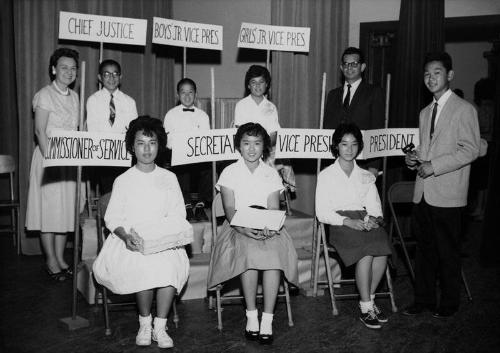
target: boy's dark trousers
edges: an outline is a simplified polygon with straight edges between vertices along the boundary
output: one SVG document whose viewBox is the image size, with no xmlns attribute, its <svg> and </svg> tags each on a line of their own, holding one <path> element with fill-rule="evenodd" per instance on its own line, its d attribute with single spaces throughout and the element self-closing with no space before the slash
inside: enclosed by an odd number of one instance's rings
<svg viewBox="0 0 500 353">
<path fill-rule="evenodd" d="M 421 202 L 414 206 L 413 227 L 417 243 L 415 263 L 415 304 L 424 306 L 430 309 L 436 308 L 436 283 L 439 279 L 440 296 L 439 309 L 453 312 L 458 309 L 460 301 L 461 267 L 461 227 L 463 207 L 436 207 L 426 203 L 423 196 Z"/>
</svg>

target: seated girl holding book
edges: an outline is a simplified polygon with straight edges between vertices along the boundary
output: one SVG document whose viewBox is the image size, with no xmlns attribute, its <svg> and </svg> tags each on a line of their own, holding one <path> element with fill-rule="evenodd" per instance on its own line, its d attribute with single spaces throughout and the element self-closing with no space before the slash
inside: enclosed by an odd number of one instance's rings
<svg viewBox="0 0 500 353">
<path fill-rule="evenodd" d="M 263 344 L 270 344 L 273 339 L 272 325 L 274 309 L 282 273 L 288 282 L 297 283 L 297 255 L 291 239 L 284 227 L 279 231 L 271 231 L 263 224 L 261 230 L 229 225 L 237 209 L 253 206 L 269 209 L 279 209 L 279 194 L 284 189 L 281 179 L 276 170 L 261 160 L 269 155 L 270 139 L 266 131 L 260 124 L 246 123 L 239 127 L 235 136 L 235 146 L 242 156 L 238 161 L 226 167 L 221 174 L 216 187 L 221 194 L 226 220 L 221 231 L 217 236 L 212 255 L 208 279 L 208 289 L 237 276 L 240 278 L 246 305 L 246 320 L 245 337 L 250 340 L 258 340 Z M 259 271 L 263 272 L 263 286 L 264 306 L 261 321 L 259 325 L 256 303 L 257 286 Z"/>
</svg>

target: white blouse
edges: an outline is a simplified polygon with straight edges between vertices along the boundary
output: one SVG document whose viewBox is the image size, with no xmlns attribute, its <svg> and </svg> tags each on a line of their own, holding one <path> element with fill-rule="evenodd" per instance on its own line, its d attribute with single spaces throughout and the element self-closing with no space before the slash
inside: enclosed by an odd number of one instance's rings
<svg viewBox="0 0 500 353">
<path fill-rule="evenodd" d="M 167 217 L 171 219 L 176 219 L 181 223 L 185 222 L 186 214 L 184 200 L 175 174 L 157 166 L 151 173 L 144 173 L 134 166 L 116 178 L 105 216 L 106 227 L 112 231 L 121 226 L 128 232 L 130 229 L 146 222 L 154 222 Z"/>
<path fill-rule="evenodd" d="M 278 114 L 276 106 L 265 97 L 258 105 L 250 95 L 249 95 L 236 103 L 235 107 L 234 124 L 236 128 L 248 122 L 258 123 L 264 127 L 268 134 L 270 134 L 277 131 L 280 127 L 278 120 Z"/>
<path fill-rule="evenodd" d="M 361 168 L 354 162 L 354 167 L 350 176 L 347 176 L 340 166 L 337 159 L 335 163 L 326 168 L 318 175 L 316 191 L 316 216 L 320 222 L 335 225 L 343 225 L 343 221 L 346 217 L 339 215 L 336 211 L 355 210 L 361 210 L 366 209 L 368 215 L 376 217 L 382 217 L 382 212 L 381 203 L 375 183 L 376 179 L 372 173 Z"/>
<path fill-rule="evenodd" d="M 220 192 L 220 187 L 223 186 L 233 190 L 235 201 L 235 209 L 256 205 L 267 208 L 267 199 L 270 194 L 276 191 L 280 191 L 284 189 L 281 179 L 276 170 L 260 160 L 259 165 L 253 173 L 248 169 L 242 157 L 238 161 L 226 167 L 221 174 L 215 188 Z"/>
</svg>

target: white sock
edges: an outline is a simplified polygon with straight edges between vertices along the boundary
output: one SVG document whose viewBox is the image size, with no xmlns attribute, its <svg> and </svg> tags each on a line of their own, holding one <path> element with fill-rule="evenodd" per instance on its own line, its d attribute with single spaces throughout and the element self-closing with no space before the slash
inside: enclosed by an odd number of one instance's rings
<svg viewBox="0 0 500 353">
<path fill-rule="evenodd" d="M 166 329 L 167 318 L 163 318 L 155 317 L 154 320 L 154 330 L 158 332 L 158 331 L 162 330 L 166 330 L 167 328 Z"/>
<path fill-rule="evenodd" d="M 257 309 L 250 311 L 246 310 L 246 315 L 247 319 L 246 328 L 247 331 L 255 331 L 253 332 L 259 331 L 258 313 Z"/>
<path fill-rule="evenodd" d="M 272 328 L 273 314 L 263 312 L 262 315 L 260 327 L 260 334 L 272 334 Z"/>
<path fill-rule="evenodd" d="M 368 311 L 373 310 L 373 303 L 372 301 L 368 301 L 364 302 L 365 301 L 360 301 L 359 303 L 361 312 L 363 313 L 367 313 Z"/>
<path fill-rule="evenodd" d="M 370 296 L 372 304 L 374 303 L 375 295 L 376 294 L 371 294 Z"/>
<path fill-rule="evenodd" d="M 151 325 L 152 319 L 151 314 L 147 316 L 143 316 L 139 315 L 139 322 L 140 326 L 145 325 Z"/>
</svg>

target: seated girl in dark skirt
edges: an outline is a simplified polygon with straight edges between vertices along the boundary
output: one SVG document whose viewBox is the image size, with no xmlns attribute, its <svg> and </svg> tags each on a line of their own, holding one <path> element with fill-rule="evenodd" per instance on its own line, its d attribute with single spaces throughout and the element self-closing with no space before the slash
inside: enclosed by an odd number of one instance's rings
<svg viewBox="0 0 500 353">
<path fill-rule="evenodd" d="M 361 312 L 360 319 L 368 328 L 381 328 L 380 323 L 387 322 L 387 318 L 374 303 L 375 291 L 385 271 L 387 262 L 387 255 L 391 254 L 387 233 L 379 225 L 383 216 L 380 200 L 375 183 L 376 179 L 372 173 L 361 168 L 356 163 L 355 159 L 363 149 L 363 143 L 361 131 L 355 124 L 339 124 L 333 135 L 331 150 L 336 159 L 333 164 L 323 170 L 318 177 L 316 193 L 316 215 L 320 222 L 331 225 L 330 232 L 330 240 L 336 249 L 343 262 L 347 266 L 356 264 L 355 275 L 356 283 L 361 299 L 359 304 Z"/>
</svg>

